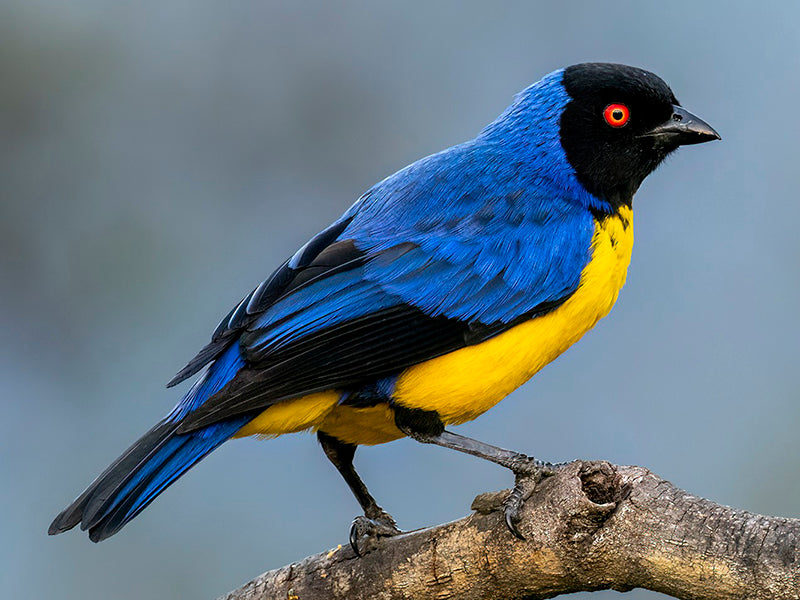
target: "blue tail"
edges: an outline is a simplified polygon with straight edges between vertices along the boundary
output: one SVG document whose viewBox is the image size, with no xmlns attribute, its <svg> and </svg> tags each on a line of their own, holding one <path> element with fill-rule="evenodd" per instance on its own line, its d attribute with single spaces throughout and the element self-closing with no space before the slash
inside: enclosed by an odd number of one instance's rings
<svg viewBox="0 0 800 600">
<path fill-rule="evenodd" d="M 187 434 L 176 433 L 183 418 L 219 390 L 234 377 L 243 364 L 238 351 L 238 345 L 234 344 L 220 356 L 169 415 L 143 436 L 111 465 L 69 506 L 56 517 L 48 530 L 51 535 L 63 532 L 80 523 L 83 530 L 89 530 L 90 540 L 97 542 L 113 535 L 140 512 L 173 482 L 208 454 L 235 434 L 251 417 L 246 416 L 221 422 Z"/>
</svg>

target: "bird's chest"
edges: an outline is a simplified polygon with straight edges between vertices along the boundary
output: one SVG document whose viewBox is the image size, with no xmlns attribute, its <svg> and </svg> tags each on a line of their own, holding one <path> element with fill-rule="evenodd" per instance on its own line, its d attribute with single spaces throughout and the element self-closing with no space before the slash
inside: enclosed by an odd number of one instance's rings
<svg viewBox="0 0 800 600">
<path fill-rule="evenodd" d="M 578 289 L 558 308 L 545 315 L 534 318 L 484 342 L 458 350 L 407 369 L 398 379 L 394 395 L 395 402 L 410 407 L 437 411 L 445 423 L 458 424 L 476 418 L 530 378 L 574 343 L 611 309 L 625 280 L 633 243 L 632 211 L 624 208 L 619 213 L 596 223 L 592 241 L 591 259 L 583 269 Z"/>
</svg>

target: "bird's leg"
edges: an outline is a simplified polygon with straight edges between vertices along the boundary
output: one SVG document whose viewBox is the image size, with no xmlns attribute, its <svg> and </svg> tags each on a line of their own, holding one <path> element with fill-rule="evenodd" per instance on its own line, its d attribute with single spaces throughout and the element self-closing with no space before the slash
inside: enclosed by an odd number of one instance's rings
<svg viewBox="0 0 800 600">
<path fill-rule="evenodd" d="M 543 478 L 552 476 L 560 465 L 541 461 L 526 455 L 487 444 L 474 439 L 446 431 L 441 421 L 435 412 L 404 408 L 395 406 L 395 418 L 398 428 L 410 437 L 422 443 L 434 444 L 469 454 L 493 462 L 509 469 L 515 474 L 515 484 L 504 504 L 504 514 L 506 523 L 510 531 L 518 538 L 525 539 L 516 527 L 521 517 L 520 513 L 524 502 Z"/>
<path fill-rule="evenodd" d="M 560 465 L 551 464 L 520 453 L 493 446 L 474 439 L 443 430 L 439 435 L 415 437 L 420 442 L 434 444 L 449 448 L 488 460 L 507 468 L 515 474 L 515 484 L 504 503 L 504 516 L 508 528 L 518 539 L 524 539 L 517 526 L 521 516 L 521 510 L 524 502 L 534 490 L 537 484 L 544 478 L 554 475 L 556 470 Z"/>
<path fill-rule="evenodd" d="M 364 515 L 355 518 L 350 529 L 350 544 L 355 554 L 360 557 L 359 541 L 362 536 L 382 537 L 395 535 L 400 533 L 392 516 L 386 512 L 378 505 L 357 473 L 353 465 L 353 459 L 357 446 L 345 443 L 322 432 L 318 432 L 318 439 L 326 455 L 342 476 L 364 511 Z"/>
</svg>

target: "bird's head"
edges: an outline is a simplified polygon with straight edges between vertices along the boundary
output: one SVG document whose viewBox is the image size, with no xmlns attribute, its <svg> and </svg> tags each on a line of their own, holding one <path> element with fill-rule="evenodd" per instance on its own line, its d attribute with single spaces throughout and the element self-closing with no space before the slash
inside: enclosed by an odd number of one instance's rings
<svg viewBox="0 0 800 600">
<path fill-rule="evenodd" d="M 565 68 L 562 85 L 570 98 L 561 116 L 560 123 L 561 144 L 580 181 L 588 191 L 615 204 L 631 198 L 645 177 L 652 172 L 667 155 L 682 145 L 695 144 L 720 139 L 716 131 L 705 122 L 681 107 L 671 89 L 662 79 L 650 72 L 629 66 L 603 63 L 586 63 Z"/>
<path fill-rule="evenodd" d="M 721 138 L 712 127 L 682 107 L 668 85 L 655 74 L 639 68 L 609 63 L 582 63 L 550 74 L 518 95 L 516 101 L 492 124 L 483 131 L 485 135 L 500 135 L 540 171 L 536 176 L 542 176 L 542 165 L 546 166 L 545 176 L 568 188 L 574 188 L 576 183 L 594 199 L 614 207 L 629 203 L 642 181 L 673 151 L 682 145 L 701 143 Z"/>
</svg>

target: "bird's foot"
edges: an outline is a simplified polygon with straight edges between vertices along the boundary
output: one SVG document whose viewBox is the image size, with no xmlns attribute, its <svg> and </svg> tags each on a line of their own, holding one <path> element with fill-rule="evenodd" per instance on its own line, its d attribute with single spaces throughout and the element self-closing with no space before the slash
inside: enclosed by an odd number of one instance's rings
<svg viewBox="0 0 800 600">
<path fill-rule="evenodd" d="M 384 511 L 382 511 L 372 517 L 364 516 L 359 516 L 354 519 L 351 526 L 349 539 L 351 547 L 356 555 L 361 558 L 363 552 L 369 548 L 361 543 L 363 538 L 367 538 L 368 545 L 372 545 L 379 537 L 390 537 L 402 533 L 397 526 L 392 516 Z"/>
<path fill-rule="evenodd" d="M 517 526 L 521 519 L 521 511 L 525 501 L 532 494 L 539 482 L 548 477 L 555 475 L 556 469 L 561 466 L 537 460 L 531 457 L 521 457 L 511 468 L 515 475 L 515 484 L 503 504 L 503 510 L 506 524 L 510 532 L 519 539 L 524 540 L 524 536 L 519 531 Z"/>
</svg>

